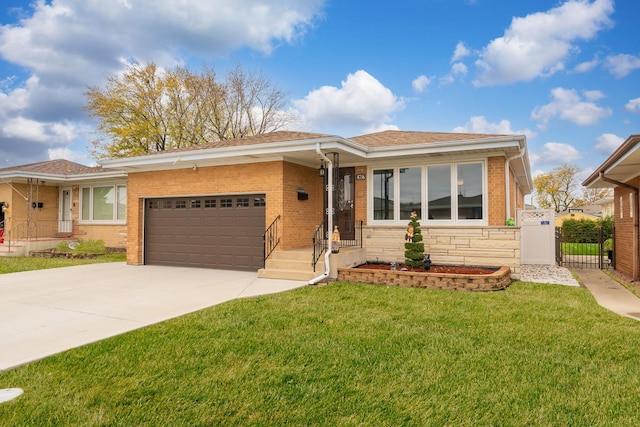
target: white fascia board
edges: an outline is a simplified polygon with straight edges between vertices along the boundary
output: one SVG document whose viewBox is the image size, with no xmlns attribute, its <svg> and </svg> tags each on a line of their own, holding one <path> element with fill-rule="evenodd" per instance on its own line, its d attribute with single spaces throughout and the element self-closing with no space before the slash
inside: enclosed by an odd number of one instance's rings
<svg viewBox="0 0 640 427">
<path fill-rule="evenodd" d="M 363 152 L 364 147 L 337 136 L 328 137 L 248 145 L 244 146 L 222 147 L 197 150 L 189 150 L 170 153 L 160 153 L 143 156 L 105 160 L 102 164 L 103 167 L 128 169 L 126 168 L 147 167 L 151 168 L 182 163 L 195 163 L 199 161 L 206 161 L 224 159 L 230 159 L 243 156 L 259 156 L 284 155 L 294 152 L 315 151 L 318 143 L 323 150 L 339 149 L 350 151 L 364 157 Z"/>
<path fill-rule="evenodd" d="M 53 174 L 34 172 L 17 171 L 0 173 L 0 179 L 8 180 L 23 179 L 35 179 L 47 182 L 68 182 L 81 181 L 100 180 L 121 178 L 126 180 L 128 174 L 124 171 L 108 171 L 97 173 L 67 175 Z"/>
<path fill-rule="evenodd" d="M 459 153 L 458 152 L 474 150 L 503 150 L 509 148 L 515 148 L 520 149 L 524 147 L 524 140 L 511 137 L 505 138 L 496 138 L 477 140 L 470 140 L 429 143 L 405 146 L 381 147 L 374 148 L 367 154 L 367 158 L 375 158 L 395 156 L 417 155 L 424 154 Z"/>
</svg>

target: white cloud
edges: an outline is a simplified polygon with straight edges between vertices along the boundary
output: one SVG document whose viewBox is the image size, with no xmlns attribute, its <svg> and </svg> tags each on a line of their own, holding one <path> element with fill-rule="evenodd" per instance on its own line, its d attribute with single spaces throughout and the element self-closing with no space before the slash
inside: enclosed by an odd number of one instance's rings
<svg viewBox="0 0 640 427">
<path fill-rule="evenodd" d="M 432 82 L 433 78 L 428 77 L 424 75 L 420 75 L 420 76 L 413 80 L 412 82 L 412 86 L 415 92 L 420 93 L 422 93 L 426 91 L 428 87 Z"/>
<path fill-rule="evenodd" d="M 307 128 L 325 131 L 329 127 L 340 129 L 358 129 L 357 132 L 367 129 L 388 125 L 392 114 L 404 108 L 404 101 L 398 98 L 393 92 L 364 70 L 360 70 L 348 75 L 346 80 L 342 82 L 341 87 L 325 86 L 312 91 L 303 99 L 295 100 L 294 105 L 303 123 Z"/>
<path fill-rule="evenodd" d="M 571 90 L 558 87 L 551 91 L 552 101 L 548 104 L 534 109 L 531 114 L 532 118 L 540 122 L 539 127 L 543 129 L 546 127 L 551 119 L 558 118 L 575 123 L 582 126 L 595 124 L 601 119 L 610 116 L 613 111 L 609 108 L 604 108 L 599 106 L 592 102 L 584 102 L 576 90 Z M 600 91 L 589 91 L 585 93 L 585 98 L 589 101 L 603 97 Z"/>
<path fill-rule="evenodd" d="M 208 0 L 129 0 L 107 1 L 65 0 L 22 2 L 29 5 L 14 11 L 21 18 L 12 24 L 0 25 L 0 55 L 4 61 L 14 64 L 30 75 L 27 80 L 7 76 L 0 84 L 0 129 L 4 138 L 0 139 L 0 157 L 13 161 L 38 160 L 48 155 L 42 145 L 44 137 L 49 145 L 69 140 L 69 120 L 76 124 L 87 119 L 82 109 L 85 101 L 83 94 L 88 86 L 102 85 L 108 76 L 121 72 L 127 63 L 154 61 L 160 66 L 173 66 L 180 62 L 179 56 L 185 51 L 194 58 L 203 57 L 214 58 L 223 57 L 240 48 L 249 48 L 267 56 L 280 45 L 297 41 L 322 18 L 326 0 Z M 29 125 L 22 128 L 15 125 L 26 121 Z"/>
<path fill-rule="evenodd" d="M 504 119 L 497 123 L 491 123 L 483 116 L 473 116 L 465 125 L 453 128 L 452 132 L 459 133 L 499 134 L 510 135 L 516 134 L 519 135 L 524 135 L 528 138 L 532 138 L 536 136 L 536 133 L 528 129 L 514 131 L 511 127 L 511 124 L 509 120 Z"/>
<path fill-rule="evenodd" d="M 586 90 L 588 91 L 584 91 L 584 95 L 587 100 L 592 101 L 596 101 L 600 99 L 605 98 L 605 94 L 601 91 L 597 90 Z"/>
<path fill-rule="evenodd" d="M 605 133 L 600 136 L 595 140 L 594 149 L 598 152 L 607 156 L 608 156 L 620 146 L 624 141 L 624 139 L 614 134 L 609 133 Z"/>
<path fill-rule="evenodd" d="M 459 74 L 466 75 L 468 71 L 468 70 L 467 66 L 463 63 L 459 62 L 453 64 L 451 70 L 452 74 Z"/>
<path fill-rule="evenodd" d="M 632 99 L 625 104 L 625 108 L 626 110 L 634 113 L 639 113 L 640 115 L 640 98 L 634 98 L 636 99 Z"/>
<path fill-rule="evenodd" d="M 574 69 L 575 72 L 580 73 L 585 73 L 590 71 L 598 65 L 600 64 L 600 61 L 596 58 L 595 60 L 583 62 L 577 65 Z"/>
<path fill-rule="evenodd" d="M 451 63 L 456 62 L 465 57 L 469 55 L 471 52 L 465 45 L 465 44 L 461 41 L 457 43 L 454 53 L 451 59 Z"/>
<path fill-rule="evenodd" d="M 450 74 L 445 76 L 444 76 L 439 79 L 439 85 L 442 86 L 450 84 L 454 82 L 455 80 L 454 76 Z"/>
<path fill-rule="evenodd" d="M 70 143 L 76 136 L 76 131 L 74 125 L 70 123 L 45 123 L 36 121 L 22 117 L 16 117 L 4 121 L 0 130 L 3 137 L 12 139 L 14 138 L 27 140 L 50 145 L 58 143 Z"/>
<path fill-rule="evenodd" d="M 581 158 L 580 152 L 570 144 L 552 142 L 544 143 L 542 150 L 535 152 L 530 152 L 530 161 L 533 169 L 537 168 L 541 168 L 544 166 L 553 166 L 565 163 L 571 163 Z"/>
<path fill-rule="evenodd" d="M 541 12 L 514 18 L 503 36 L 493 40 L 484 48 L 476 64 L 481 73 L 474 83 L 479 86 L 505 84 L 521 81 L 527 81 L 542 76 L 552 75 L 565 68 L 565 61 L 574 50 L 576 41 L 593 39 L 600 30 L 610 27 L 612 23 L 609 17 L 614 11 L 613 0 L 596 0 L 592 2 L 581 0 L 571 0 L 546 12 Z"/>
<path fill-rule="evenodd" d="M 68 148 L 58 148 L 54 149 L 47 149 L 49 161 L 50 160 L 62 159 L 84 164 L 85 164 L 89 161 L 84 153 L 77 152 L 72 150 Z"/>
<path fill-rule="evenodd" d="M 622 78 L 626 76 L 636 69 L 640 69 L 640 57 L 630 55 L 626 54 L 619 54 L 617 55 L 612 55 L 607 57 L 605 61 L 605 67 L 609 69 L 610 73 L 617 78 Z"/>
</svg>

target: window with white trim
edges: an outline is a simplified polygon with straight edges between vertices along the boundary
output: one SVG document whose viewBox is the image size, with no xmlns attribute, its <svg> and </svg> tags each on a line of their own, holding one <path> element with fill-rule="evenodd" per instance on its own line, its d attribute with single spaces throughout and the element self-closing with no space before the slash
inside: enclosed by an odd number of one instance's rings
<svg viewBox="0 0 640 427">
<path fill-rule="evenodd" d="M 105 185 L 101 186 L 82 187 L 80 190 L 80 217 L 82 222 L 115 222 L 122 223 L 126 221 L 126 185 Z"/>
<path fill-rule="evenodd" d="M 485 161 L 480 161 L 427 165 L 423 166 L 376 168 L 371 171 L 372 180 L 370 202 L 372 209 L 372 223 L 403 224 L 410 218 L 411 212 L 415 211 L 423 222 L 447 224 L 486 224 L 486 213 L 487 203 L 486 194 Z"/>
</svg>

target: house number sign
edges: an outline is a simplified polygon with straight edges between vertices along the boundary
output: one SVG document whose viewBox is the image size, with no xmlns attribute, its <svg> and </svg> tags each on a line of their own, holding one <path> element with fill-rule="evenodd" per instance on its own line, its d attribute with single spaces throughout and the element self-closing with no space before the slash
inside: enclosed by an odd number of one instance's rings
<svg viewBox="0 0 640 427">
<path fill-rule="evenodd" d="M 356 180 L 365 180 L 365 174 L 357 174 L 356 176 Z"/>
</svg>

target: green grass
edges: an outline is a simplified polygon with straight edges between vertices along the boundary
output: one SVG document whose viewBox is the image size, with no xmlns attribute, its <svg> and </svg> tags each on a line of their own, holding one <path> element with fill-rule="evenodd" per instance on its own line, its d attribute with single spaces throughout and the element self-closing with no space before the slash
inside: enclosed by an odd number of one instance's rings
<svg viewBox="0 0 640 427">
<path fill-rule="evenodd" d="M 100 255 L 90 259 L 77 259 L 55 258 L 25 257 L 0 257 L 0 274 L 55 268 L 72 266 L 76 265 L 109 262 L 120 262 L 126 260 L 126 254 L 111 254 L 109 255 Z"/>
<path fill-rule="evenodd" d="M 336 426 L 430 426 L 513 425 L 636 426 L 640 421 L 640 355 L 640 323 L 599 308 L 586 289 L 518 282 L 503 292 L 469 293 L 339 283 L 322 287 L 306 287 L 292 292 L 233 301 L 54 356 L 0 374 L 0 388 L 22 387 L 25 395 L 0 406 L 0 425 L 40 426 L 55 425 L 109 426 L 208 425 L 241 426 L 303 425 Z"/>
<path fill-rule="evenodd" d="M 599 243 L 562 243 L 562 253 L 569 255 L 599 255 Z"/>
</svg>

